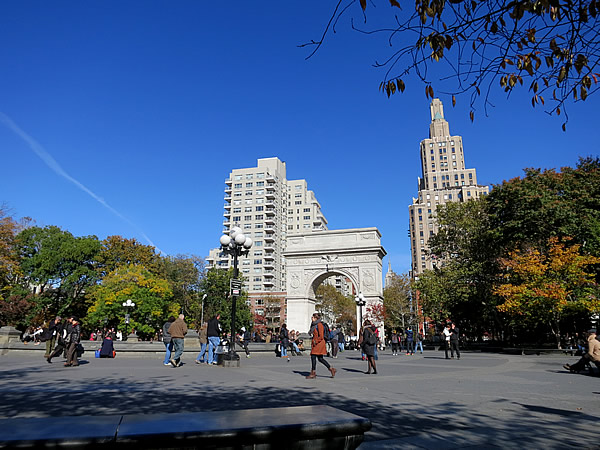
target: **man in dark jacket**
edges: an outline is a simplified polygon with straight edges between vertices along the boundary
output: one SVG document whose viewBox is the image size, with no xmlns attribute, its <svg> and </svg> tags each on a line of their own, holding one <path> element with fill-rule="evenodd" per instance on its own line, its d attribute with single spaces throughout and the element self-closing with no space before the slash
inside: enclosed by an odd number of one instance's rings
<svg viewBox="0 0 600 450">
<path fill-rule="evenodd" d="M 456 354 L 457 359 L 460 359 L 459 342 L 459 329 L 453 322 L 451 326 L 450 345 L 451 356 L 453 359 L 454 355 L 454 351 Z"/>
<path fill-rule="evenodd" d="M 55 330 L 56 334 L 56 346 L 46 359 L 48 363 L 52 363 L 51 358 L 61 355 L 69 347 L 65 340 L 67 335 L 70 330 L 71 320 L 70 317 L 63 321 L 62 320 L 56 324 Z"/>
<path fill-rule="evenodd" d="M 67 367 L 75 367 L 79 365 L 77 358 L 77 348 L 80 342 L 81 338 L 81 328 L 77 317 L 73 317 L 71 320 L 72 327 L 71 331 L 67 336 L 65 340 L 68 345 L 67 356 L 67 360 L 64 366 Z"/>
<path fill-rule="evenodd" d="M 221 332 L 219 320 L 220 318 L 220 314 L 217 314 L 216 316 L 209 320 L 207 329 L 208 345 L 208 365 L 217 365 L 217 357 L 216 350 L 220 343 L 220 336 Z"/>
</svg>

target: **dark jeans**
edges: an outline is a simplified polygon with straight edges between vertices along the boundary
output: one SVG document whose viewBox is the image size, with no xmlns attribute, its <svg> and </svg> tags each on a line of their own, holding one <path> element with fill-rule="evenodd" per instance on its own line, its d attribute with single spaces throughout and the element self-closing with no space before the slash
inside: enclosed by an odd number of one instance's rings
<svg viewBox="0 0 600 450">
<path fill-rule="evenodd" d="M 391 344 L 392 346 L 392 352 L 394 353 L 398 353 L 400 345 L 399 343 L 393 343 Z"/>
<path fill-rule="evenodd" d="M 447 342 L 445 353 L 446 358 L 448 358 L 448 350 L 450 350 L 451 355 L 452 359 L 454 356 L 454 352 L 456 352 L 457 359 L 460 359 L 459 342 L 456 340 L 451 340 L 449 343 Z"/>
<path fill-rule="evenodd" d="M 414 352 L 414 341 L 412 340 L 407 340 L 407 354 L 413 354 Z"/>
<path fill-rule="evenodd" d="M 586 368 L 587 363 L 591 361 L 591 360 L 586 353 L 578 362 L 570 366 L 572 371 L 580 371 Z"/>
<path fill-rule="evenodd" d="M 322 363 L 328 369 L 330 369 L 330 366 L 328 362 L 324 359 L 323 355 L 315 355 L 311 354 L 311 370 L 314 371 L 316 370 L 316 366 L 317 360 L 318 359 L 320 363 Z"/>
<path fill-rule="evenodd" d="M 241 341 L 241 345 L 244 350 L 246 355 L 249 355 L 250 353 L 248 347 L 248 342 L 246 341 Z"/>
<path fill-rule="evenodd" d="M 52 359 L 52 358 L 60 355 L 65 351 L 66 345 L 62 343 L 58 343 L 55 348 L 49 356 L 48 359 Z"/>
</svg>

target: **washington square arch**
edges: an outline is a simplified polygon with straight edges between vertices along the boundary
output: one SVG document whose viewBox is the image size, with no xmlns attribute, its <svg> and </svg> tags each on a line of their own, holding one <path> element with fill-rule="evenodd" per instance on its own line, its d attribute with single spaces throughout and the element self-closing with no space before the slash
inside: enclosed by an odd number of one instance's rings
<svg viewBox="0 0 600 450">
<path fill-rule="evenodd" d="M 367 301 L 363 313 L 371 304 L 383 302 L 382 258 L 387 254 L 381 244 L 381 235 L 377 227 L 367 228 L 321 231 L 303 235 L 290 236 L 287 240 L 287 247 L 284 253 L 286 264 L 287 296 L 287 323 L 289 329 L 306 330 L 310 329 L 311 317 L 315 311 L 316 289 L 325 279 L 333 275 L 342 275 L 351 280 L 356 292 L 361 292 Z"/>
</svg>

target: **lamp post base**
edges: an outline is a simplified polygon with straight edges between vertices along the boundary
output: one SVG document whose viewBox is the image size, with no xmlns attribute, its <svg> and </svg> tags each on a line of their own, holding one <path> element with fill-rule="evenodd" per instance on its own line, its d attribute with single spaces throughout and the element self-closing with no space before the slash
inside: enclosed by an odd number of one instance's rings
<svg viewBox="0 0 600 450">
<path fill-rule="evenodd" d="M 223 354 L 223 367 L 240 367 L 240 358 L 238 354 L 234 351 L 230 351 L 230 352 Z"/>
</svg>

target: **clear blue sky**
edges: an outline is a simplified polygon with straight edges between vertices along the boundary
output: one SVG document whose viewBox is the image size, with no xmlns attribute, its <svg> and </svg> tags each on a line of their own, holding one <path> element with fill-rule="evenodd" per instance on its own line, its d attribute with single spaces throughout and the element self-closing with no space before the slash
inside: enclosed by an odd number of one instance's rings
<svg viewBox="0 0 600 450">
<path fill-rule="evenodd" d="M 417 178 L 420 174 L 419 142 L 428 136 L 429 106 L 423 87 L 409 77 L 405 94 L 388 99 L 377 91 L 384 72 L 371 66 L 375 59 L 384 59 L 387 49 L 380 41 L 352 32 L 346 20 L 312 59 L 304 61 L 310 51 L 296 46 L 319 36 L 336 1 L 280 2 L 118 1 L 6 1 L 0 3 L 0 59 L 3 68 L 0 86 L 0 202 L 7 202 L 16 217 L 31 216 L 41 226 L 54 224 L 77 235 L 120 235 L 154 243 L 165 254 L 191 253 L 206 256 L 221 235 L 224 182 L 232 168 L 255 166 L 257 158 L 276 156 L 287 162 L 288 179 L 305 178 L 320 202 L 331 229 L 377 226 L 395 272 L 408 271 L 410 264 L 407 208 L 417 191 Z M 531 107 L 525 89 L 507 101 L 496 95 L 496 107 L 486 119 L 480 112 L 474 124 L 470 122 L 465 98 L 454 109 L 442 95 L 452 134 L 463 135 L 467 167 L 476 167 L 480 184 L 492 184 L 521 175 L 524 167 L 550 168 L 575 165 L 579 156 L 599 155 L 595 134 L 597 95 L 571 107 L 568 133 L 560 131 L 561 121 Z"/>
</svg>

